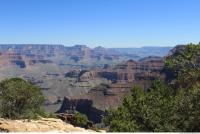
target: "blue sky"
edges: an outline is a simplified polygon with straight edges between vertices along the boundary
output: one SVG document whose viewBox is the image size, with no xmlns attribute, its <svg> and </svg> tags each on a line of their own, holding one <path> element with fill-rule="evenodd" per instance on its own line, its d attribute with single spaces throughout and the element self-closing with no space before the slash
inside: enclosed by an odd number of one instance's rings
<svg viewBox="0 0 200 134">
<path fill-rule="evenodd" d="M 200 0 L 0 0 L 0 43 L 27 43 L 63 44 L 70 46 L 76 44 L 84 44 L 93 47 L 100 45 L 106 47 L 130 47 L 153 46 L 173 46 L 179 44 L 187 43 L 191 42 L 196 43 L 200 41 L 200 13 L 199 8 L 200 4 Z"/>
</svg>

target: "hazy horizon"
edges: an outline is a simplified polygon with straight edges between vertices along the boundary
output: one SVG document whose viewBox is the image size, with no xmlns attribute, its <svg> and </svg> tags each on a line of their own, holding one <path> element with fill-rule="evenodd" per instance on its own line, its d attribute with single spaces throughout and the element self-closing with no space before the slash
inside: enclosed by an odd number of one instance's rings
<svg viewBox="0 0 200 134">
<path fill-rule="evenodd" d="M 0 39 L 1 44 L 59 44 L 63 44 L 71 46 L 74 44 L 85 44 L 88 46 L 93 48 L 99 46 L 110 48 L 132 48 L 146 46 L 168 46 L 172 47 L 179 44 L 196 43 L 200 41 L 198 35 L 200 35 L 200 20 L 197 16 L 199 15 L 198 7 L 200 4 L 200 0 L 168 0 L 166 1 L 154 0 L 83 0 L 30 0 L 1 0 L 0 5 L 0 30 L 1 28 Z"/>
<path fill-rule="evenodd" d="M 0 47 L 2 45 L 61 45 L 66 47 L 81 46 L 86 46 L 90 48 L 95 48 L 99 47 L 108 48 L 106 49 L 114 48 L 119 49 L 117 48 L 121 49 L 120 48 L 124 49 L 133 48 L 145 48 L 149 47 L 162 48 L 169 48 L 174 47 L 177 45 L 173 46 L 155 46 L 151 45 L 149 46 L 147 45 L 148 46 L 143 46 L 135 47 L 137 46 L 131 47 L 122 47 L 124 46 L 120 47 L 108 47 L 104 46 L 106 47 L 102 46 L 97 46 L 91 47 L 86 44 L 76 44 L 72 45 L 60 44 L 55 44 L 41 43 L 39 44 L 25 43 L 20 44 L 16 43 L 8 43 L 10 44 L 7 43 L 3 44 L 5 43 L 0 43 Z M 179 45 L 183 45 L 181 44 L 176 44 Z"/>
</svg>

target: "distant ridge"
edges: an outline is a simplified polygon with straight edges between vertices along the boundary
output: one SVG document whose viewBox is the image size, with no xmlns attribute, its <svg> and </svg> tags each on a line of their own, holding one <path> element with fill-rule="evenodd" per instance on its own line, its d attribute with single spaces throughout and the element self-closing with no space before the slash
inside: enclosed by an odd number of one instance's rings
<svg viewBox="0 0 200 134">
<path fill-rule="evenodd" d="M 68 46 L 64 44 L 39 44 L 35 43 L 37 44 L 32 43 L 34 44 L 29 43 L 15 44 L 13 43 L 3 44 L 4 43 L 0 44 L 0 46 L 56 46 L 71 47 L 86 47 L 91 48 L 86 45 L 77 44 L 69 46 Z M 157 49 L 162 48 L 167 48 L 171 49 L 174 47 L 166 46 L 150 46 L 134 47 L 126 47 L 122 48 L 124 47 L 118 48 L 119 47 L 114 48 L 113 46 L 113 48 L 109 48 L 100 46 L 96 46 L 96 47 L 90 49 L 98 49 L 96 48 L 101 49 L 144 49 L 155 48 L 159 48 Z"/>
</svg>

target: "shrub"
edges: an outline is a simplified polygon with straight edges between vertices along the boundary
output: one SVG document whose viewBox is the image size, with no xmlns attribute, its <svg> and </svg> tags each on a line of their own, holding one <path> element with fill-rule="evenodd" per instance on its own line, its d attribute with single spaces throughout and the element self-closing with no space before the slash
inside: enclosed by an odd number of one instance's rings
<svg viewBox="0 0 200 134">
<path fill-rule="evenodd" d="M 5 118 L 16 119 L 22 119 L 24 118 L 33 119 L 37 117 L 38 117 L 38 115 L 42 116 L 46 114 L 45 113 L 43 107 L 42 107 L 44 103 L 44 97 L 39 88 L 35 86 L 20 78 L 13 78 L 2 81 L 0 84 L 0 109 L 1 117 Z"/>
<path fill-rule="evenodd" d="M 82 114 L 78 112 L 76 112 L 73 119 L 70 123 L 75 126 L 83 127 L 86 128 L 89 121 L 86 115 Z"/>
<path fill-rule="evenodd" d="M 180 89 L 174 93 L 173 89 L 170 89 L 159 81 L 158 81 L 153 84 L 153 86 L 147 91 L 135 87 L 132 91 L 130 95 L 124 97 L 122 105 L 116 109 L 112 109 L 107 112 L 105 117 L 103 120 L 106 126 L 109 126 L 109 131 L 116 132 L 200 132 L 200 89 L 192 89 L 188 90 L 184 89 Z"/>
</svg>

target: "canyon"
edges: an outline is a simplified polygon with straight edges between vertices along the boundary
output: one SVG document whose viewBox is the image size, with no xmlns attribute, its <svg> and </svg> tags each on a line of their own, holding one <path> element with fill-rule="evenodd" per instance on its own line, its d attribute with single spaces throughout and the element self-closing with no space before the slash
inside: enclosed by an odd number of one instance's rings
<svg viewBox="0 0 200 134">
<path fill-rule="evenodd" d="M 50 113 L 59 112 L 61 113 L 73 109 L 87 115 L 89 119 L 96 123 L 100 122 L 105 110 L 111 107 L 113 108 L 118 106 L 121 102 L 122 97 L 126 94 L 129 93 L 133 86 L 137 85 L 141 86 L 144 90 L 150 86 L 153 80 L 158 78 L 162 79 L 166 78 L 162 72 L 164 64 L 164 57 L 169 53 L 172 48 L 168 47 L 153 47 L 131 48 L 104 48 L 102 47 L 90 48 L 85 45 L 77 45 L 69 47 L 63 45 L 43 44 L 0 44 L 0 80 L 13 77 L 21 77 L 40 87 L 45 97 L 45 105 L 46 111 Z"/>
<path fill-rule="evenodd" d="M 164 58 L 154 57 L 148 57 L 136 62 L 136 61 L 131 60 L 111 67 L 107 67 L 102 69 L 95 69 L 82 73 L 78 78 L 78 82 L 85 82 L 94 81 L 98 79 L 105 79 L 109 82 L 105 83 L 102 83 L 93 88 L 83 95 L 77 96 L 70 98 L 65 97 L 61 107 L 58 112 L 64 112 L 67 110 L 72 110 L 74 109 L 78 111 L 87 115 L 89 119 L 96 123 L 100 123 L 103 116 L 105 110 L 109 108 L 114 108 L 118 106 L 121 102 L 124 95 L 129 93 L 133 87 L 137 85 L 141 87 L 145 90 L 151 86 L 152 82 L 156 79 L 160 79 L 164 80 L 166 74 L 162 73 L 164 65 Z"/>
</svg>

